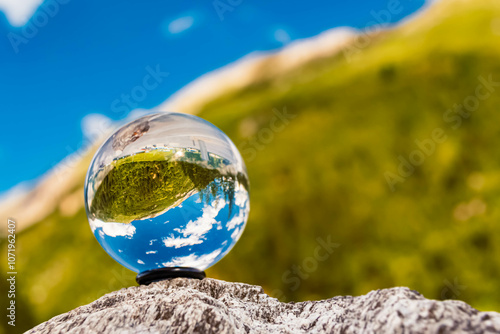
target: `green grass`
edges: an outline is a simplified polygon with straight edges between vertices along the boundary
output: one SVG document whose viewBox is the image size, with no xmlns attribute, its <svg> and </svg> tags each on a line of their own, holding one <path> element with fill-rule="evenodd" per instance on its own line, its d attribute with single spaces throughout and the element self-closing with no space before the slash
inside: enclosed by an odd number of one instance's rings
<svg viewBox="0 0 500 334">
<path fill-rule="evenodd" d="M 232 252 L 206 273 L 211 277 L 262 285 L 266 291 L 287 301 L 326 298 L 342 294 L 360 295 L 374 289 L 405 285 L 435 299 L 452 298 L 464 300 L 480 310 L 500 310 L 500 175 L 500 86 L 457 126 L 443 118 L 448 109 L 474 95 L 481 75 L 500 82 L 500 38 L 491 25 L 500 15 L 500 9 L 495 1 L 442 3 L 425 17 L 373 38 L 369 46 L 360 50 L 349 61 L 341 54 L 317 61 L 285 74 L 257 81 L 250 87 L 221 97 L 206 105 L 200 115 L 226 132 L 240 149 L 246 161 L 252 187 L 250 217 L 245 233 Z M 33 324 L 92 300 L 106 292 L 133 284 L 133 274 L 112 261 L 93 238 L 82 209 L 75 217 L 62 217 L 58 212 L 19 235 L 19 290 Z M 403 183 L 397 183 L 393 193 L 384 178 L 386 172 L 398 173 L 399 155 L 407 159 L 418 147 L 414 141 L 428 139 L 436 128 L 440 128 L 446 136 Z M 317 263 L 317 268 L 309 267 L 318 245 L 317 237 L 340 244 L 329 257 Z M 268 136 L 276 110 L 285 109 L 296 117 Z M 295 268 L 304 266 L 302 277 L 297 285 Z"/>
<path fill-rule="evenodd" d="M 189 153 L 188 160 L 184 161 L 173 159 L 171 152 L 155 150 L 121 158 L 97 173 L 107 172 L 102 181 L 98 186 L 89 209 L 91 215 L 104 222 L 114 222 L 129 223 L 137 219 L 143 219 L 155 216 L 179 204 L 184 200 L 195 193 L 199 193 L 201 198 L 208 201 L 210 193 L 215 194 L 221 189 L 226 195 L 229 205 L 230 213 L 234 200 L 235 182 L 239 181 L 248 191 L 248 184 L 247 177 L 241 173 L 234 174 L 229 171 L 223 171 L 224 165 L 212 168 L 207 161 L 206 166 L 196 161 L 201 161 L 199 154 Z"/>
<path fill-rule="evenodd" d="M 109 171 L 98 186 L 90 207 L 90 213 L 99 220 L 106 222 L 116 222 L 129 223 L 134 220 L 154 216 L 178 204 L 188 197 L 192 195 L 194 191 L 201 192 L 211 183 L 217 179 L 222 179 L 222 174 L 216 169 L 206 168 L 199 164 L 174 160 L 160 151 L 154 151 L 126 157 L 113 162 Z"/>
</svg>

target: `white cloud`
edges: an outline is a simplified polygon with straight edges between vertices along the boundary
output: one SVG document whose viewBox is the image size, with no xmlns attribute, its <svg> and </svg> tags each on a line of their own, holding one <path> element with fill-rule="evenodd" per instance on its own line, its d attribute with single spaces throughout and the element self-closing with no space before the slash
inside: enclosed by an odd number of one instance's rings
<svg viewBox="0 0 500 334">
<path fill-rule="evenodd" d="M 151 111 L 147 109 L 139 108 L 135 109 L 133 109 L 133 110 L 129 112 L 126 118 L 126 121 L 132 121 L 137 119 L 141 117 L 146 115 L 151 114 Z"/>
<path fill-rule="evenodd" d="M 215 218 L 221 209 L 225 207 L 226 203 L 223 198 L 217 201 L 213 201 L 211 205 L 208 205 L 203 208 L 202 216 L 193 221 L 194 220 L 189 221 L 184 229 L 176 228 L 175 231 L 183 235 L 175 238 L 173 234 L 168 237 L 162 239 L 166 247 L 173 247 L 178 248 L 202 243 L 205 239 L 204 235 L 212 229 L 213 225 L 219 225 L 220 223 Z"/>
<path fill-rule="evenodd" d="M 236 184 L 235 195 L 235 204 L 238 206 L 243 207 L 246 203 L 248 199 L 248 193 L 243 186 L 239 183 Z"/>
<path fill-rule="evenodd" d="M 153 251 L 147 251 L 146 254 L 155 254 L 158 252 L 155 250 L 151 250 Z"/>
<path fill-rule="evenodd" d="M 135 226 L 131 224 L 118 223 L 110 222 L 104 222 L 94 221 L 92 228 L 93 232 L 97 228 L 102 228 L 99 232 L 102 237 L 105 235 L 112 237 L 123 236 L 130 238 L 135 234 L 136 230 Z"/>
<path fill-rule="evenodd" d="M 99 139 L 108 134 L 111 130 L 113 126 L 113 121 L 109 118 L 104 115 L 96 113 L 85 115 L 81 122 L 81 126 L 84 137 L 88 140 L 92 142 Z"/>
<path fill-rule="evenodd" d="M 173 235 L 170 236 L 162 239 L 166 247 L 173 247 L 177 248 L 194 245 L 196 244 L 200 244 L 204 241 L 198 236 L 196 236 L 192 235 L 187 238 L 178 237 L 174 237 Z"/>
<path fill-rule="evenodd" d="M 288 44 L 291 40 L 291 38 L 287 31 L 283 29 L 277 29 L 276 31 L 275 29 L 274 36 L 275 40 L 283 44 Z"/>
<path fill-rule="evenodd" d="M 211 253 L 198 256 L 194 254 L 191 254 L 187 256 L 173 258 L 172 261 L 162 263 L 163 266 L 168 267 L 174 267 L 178 266 L 191 267 L 203 270 L 209 267 L 216 257 L 220 255 L 222 248 L 216 250 Z"/>
<path fill-rule="evenodd" d="M 241 230 L 239 226 L 238 228 L 235 229 L 231 235 L 231 238 L 234 240 L 238 240 L 240 235 L 241 235 L 242 230 Z"/>
<path fill-rule="evenodd" d="M 240 226 L 245 223 L 248 216 L 249 210 L 248 197 L 248 193 L 239 182 L 235 190 L 235 203 L 240 209 L 237 215 L 232 218 L 226 225 L 227 230 L 231 230 L 235 228 Z M 234 239 L 233 235 L 238 232 L 234 232 L 232 236 Z"/>
<path fill-rule="evenodd" d="M 142 260 L 138 259 L 137 262 L 137 263 L 141 264 L 145 264 Z"/>
<path fill-rule="evenodd" d="M 20 27 L 26 24 L 33 15 L 39 6 L 42 4 L 43 0 L 0 0 L 0 11 L 4 12 L 8 20 L 12 26 Z"/>
<path fill-rule="evenodd" d="M 240 208 L 238 215 L 234 216 L 227 224 L 227 230 L 231 230 L 240 225 L 244 224 L 248 210 L 246 210 L 242 208 Z"/>
<path fill-rule="evenodd" d="M 177 34 L 182 32 L 185 31 L 193 26 L 194 22 L 194 18 L 191 16 L 183 16 L 185 17 L 181 17 L 174 20 L 169 23 L 168 28 L 169 33 L 173 34 Z"/>
</svg>

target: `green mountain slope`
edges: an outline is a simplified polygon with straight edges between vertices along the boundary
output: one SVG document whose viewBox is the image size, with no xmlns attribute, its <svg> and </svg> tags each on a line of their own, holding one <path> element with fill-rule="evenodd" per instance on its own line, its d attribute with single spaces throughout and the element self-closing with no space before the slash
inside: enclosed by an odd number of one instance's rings
<svg viewBox="0 0 500 334">
<path fill-rule="evenodd" d="M 395 29 L 369 37 L 369 45 L 362 47 L 351 46 L 346 52 L 321 59 L 281 76 L 259 80 L 247 88 L 221 97 L 206 105 L 200 115 L 226 132 L 240 149 L 247 164 L 251 186 L 251 213 L 245 234 L 232 252 L 206 273 L 211 277 L 263 285 L 267 292 L 287 301 L 324 298 L 342 294 L 362 294 L 374 289 L 405 285 L 435 299 L 461 299 L 482 310 L 500 310 L 500 145 L 500 6 L 497 1 L 445 1 L 437 4 L 425 14 Z M 108 257 L 93 238 L 82 208 L 74 217 L 65 217 L 58 211 L 18 235 L 19 298 L 29 326 L 92 300 L 107 292 L 134 284 L 134 273 L 127 271 Z"/>
<path fill-rule="evenodd" d="M 116 222 L 129 223 L 134 220 L 155 216 L 179 204 L 195 192 L 199 192 L 201 199 L 209 197 L 207 193 L 212 191 L 216 192 L 217 185 L 211 182 L 217 180 L 219 185 L 228 193 L 234 193 L 236 179 L 244 180 L 243 185 L 248 184 L 245 176 L 241 173 L 237 175 L 229 173 L 223 174 L 219 170 L 213 167 L 217 164 L 213 160 L 205 167 L 197 163 L 202 160 L 200 153 L 186 152 L 189 157 L 186 161 L 174 160 L 172 152 L 158 150 L 130 156 L 113 161 L 110 169 L 97 188 L 89 209 L 92 216 L 104 222 Z M 233 198 L 229 199 L 229 211 L 231 212 L 234 200 Z"/>
</svg>

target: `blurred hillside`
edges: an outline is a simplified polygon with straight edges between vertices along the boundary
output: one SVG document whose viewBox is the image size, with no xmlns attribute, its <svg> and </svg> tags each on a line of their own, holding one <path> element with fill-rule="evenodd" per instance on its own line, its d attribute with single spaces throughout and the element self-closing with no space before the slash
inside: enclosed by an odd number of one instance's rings
<svg viewBox="0 0 500 334">
<path fill-rule="evenodd" d="M 251 213 L 245 233 L 232 252 L 207 272 L 210 277 L 263 285 L 267 292 L 285 301 L 327 298 L 336 295 L 360 295 L 374 289 L 405 285 L 435 299 L 459 298 L 481 310 L 500 310 L 500 149 L 496 140 L 500 135 L 500 15 L 500 2 L 492 0 L 438 2 L 416 17 L 393 29 L 346 40 L 344 47 L 272 75 L 277 60 L 271 56 L 260 63 L 250 83 L 213 98 L 199 107 L 199 115 L 225 131 L 240 149 L 247 164 L 251 185 Z M 84 174 L 92 152 L 88 152 L 68 169 L 72 174 L 47 216 L 18 233 L 18 303 L 22 304 L 18 317 L 26 328 L 80 305 L 87 303 L 110 291 L 135 284 L 135 274 L 115 263 L 100 247 L 90 231 L 83 207 Z M 328 240 L 336 244 L 328 252 L 316 250 Z M 41 199 L 54 194 L 34 194 Z"/>
</svg>

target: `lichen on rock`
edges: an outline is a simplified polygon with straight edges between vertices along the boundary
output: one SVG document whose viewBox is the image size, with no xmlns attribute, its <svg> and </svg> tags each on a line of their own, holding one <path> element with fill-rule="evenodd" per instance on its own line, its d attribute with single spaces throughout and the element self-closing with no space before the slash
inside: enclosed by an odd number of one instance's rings
<svg viewBox="0 0 500 334">
<path fill-rule="evenodd" d="M 53 318 L 32 329 L 28 333 L 248 333 L 470 333 L 500 333 L 500 314 L 495 312 L 480 312 L 463 302 L 454 300 L 438 301 L 426 299 L 416 291 L 401 287 L 373 291 L 360 297 L 341 296 L 319 301 L 309 301 L 297 303 L 283 303 L 265 294 L 261 287 L 238 283 L 231 283 L 208 278 L 201 280 L 178 278 L 154 283 L 147 286 L 132 287 L 107 294 L 94 302 Z"/>
</svg>

